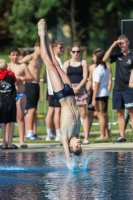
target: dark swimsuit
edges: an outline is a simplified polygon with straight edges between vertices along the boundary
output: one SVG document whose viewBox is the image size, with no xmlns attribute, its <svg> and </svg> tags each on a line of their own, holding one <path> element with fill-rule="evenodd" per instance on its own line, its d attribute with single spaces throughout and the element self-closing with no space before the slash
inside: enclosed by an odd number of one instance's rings
<svg viewBox="0 0 133 200">
<path fill-rule="evenodd" d="M 57 100 L 59 100 L 66 97 L 70 96 L 74 96 L 74 94 L 73 90 L 68 84 L 64 84 L 64 88 L 61 90 L 57 92 L 54 92 L 54 95 Z"/>
</svg>

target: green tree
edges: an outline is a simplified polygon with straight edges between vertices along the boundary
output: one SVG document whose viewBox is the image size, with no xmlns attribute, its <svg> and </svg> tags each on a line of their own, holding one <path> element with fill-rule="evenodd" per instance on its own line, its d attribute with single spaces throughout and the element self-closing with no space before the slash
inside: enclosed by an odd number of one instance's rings
<svg viewBox="0 0 133 200">
<path fill-rule="evenodd" d="M 126 0 L 108 0 L 110 1 L 102 0 L 100 1 L 94 0 L 92 2 L 91 0 L 91 5 L 89 9 L 89 11 L 91 19 L 91 29 L 90 27 L 91 33 L 90 31 L 91 36 L 90 38 L 96 41 L 96 45 L 97 44 L 103 48 L 105 48 L 105 49 L 109 46 L 110 46 L 113 41 L 116 40 L 121 33 L 121 20 L 127 18 L 125 19 L 129 19 L 130 18 L 130 14 L 132 10 L 133 2 L 133 0 L 129 0 L 128 2 L 128 4 Z"/>
<path fill-rule="evenodd" d="M 7 21 L 9 14 L 10 16 L 11 11 L 11 7 L 13 3 L 13 0 L 9 0 L 5 1 L 6 0 L 0 0 L 0 40 L 1 46 L 4 44 L 5 40 L 9 38 L 10 40 L 11 36 L 10 33 L 9 28 L 8 19 Z"/>
<path fill-rule="evenodd" d="M 56 20 L 56 16 L 55 18 L 56 13 L 54 13 L 54 10 L 58 8 L 60 5 L 60 1 L 54 0 L 38 0 L 34 1 L 30 0 L 14 0 L 13 6 L 12 9 L 12 13 L 10 17 L 9 18 L 10 27 L 10 31 L 13 35 L 15 44 L 21 46 L 32 46 L 38 39 L 37 27 L 37 23 L 40 18 L 45 18 L 46 22 L 48 19 L 48 13 L 50 12 L 53 17 L 54 23 Z"/>
</svg>

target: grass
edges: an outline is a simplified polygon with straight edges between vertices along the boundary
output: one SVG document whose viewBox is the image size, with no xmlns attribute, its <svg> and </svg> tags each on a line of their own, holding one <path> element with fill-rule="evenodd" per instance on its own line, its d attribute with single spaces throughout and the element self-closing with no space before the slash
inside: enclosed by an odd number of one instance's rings
<svg viewBox="0 0 133 200">
<path fill-rule="evenodd" d="M 111 134 L 111 138 L 106 140 L 96 140 L 99 136 L 99 134 L 91 134 L 89 138 L 90 144 L 99 143 L 106 143 L 113 142 L 118 138 L 119 134 L 118 133 L 116 134 Z M 25 140 L 25 143 L 29 144 L 33 144 L 37 143 L 39 144 L 46 143 L 44 144 L 48 143 L 47 144 L 53 143 L 57 143 L 57 144 L 61 142 L 56 142 L 55 140 L 47 141 L 44 139 L 40 139 L 42 140 L 35 140 L 33 141 Z M 127 142 L 133 142 L 133 133 L 131 132 L 127 132 L 126 135 Z M 13 142 L 18 143 L 19 143 L 19 140 L 16 140 L 15 136 L 13 139 Z M 80 140 L 83 141 L 83 139 Z"/>
<path fill-rule="evenodd" d="M 46 92 L 47 85 L 41 82 L 40 85 L 41 90 L 40 95 L 40 100 L 38 105 L 37 114 L 42 113 L 46 116 L 47 111 L 48 107 L 48 103 L 45 96 Z M 117 116 L 116 111 L 112 110 L 112 91 L 109 98 L 108 106 L 108 110 L 109 120 L 110 123 L 117 122 Z M 45 125 L 44 118 L 38 118 L 38 121 L 37 134 L 41 136 L 42 135 L 46 135 L 46 129 Z M 113 134 L 112 133 L 111 140 L 101 141 L 96 141 L 96 139 L 99 135 L 100 134 L 95 135 L 93 134 L 92 136 L 91 134 L 89 139 L 91 143 L 107 142 L 114 141 L 117 137 L 119 134 Z M 128 142 L 133 141 L 132 137 L 132 133 L 126 133 L 127 139 Z M 92 132 L 99 131 L 99 126 L 94 126 L 94 124 L 91 128 L 91 130 Z M 7 60 L 8 63 L 9 61 L 8 55 L 4 54 L 0 54 L 0 58 L 3 58 Z M 46 141 L 42 139 L 43 140 L 28 141 L 28 143 L 32 143 L 36 142 L 41 143 L 45 143 Z M 18 137 L 18 128 L 16 125 L 15 128 L 14 138 L 17 137 Z M 112 68 L 112 72 L 114 78 L 115 75 L 115 64 L 111 64 Z M 118 124 L 111 126 L 111 130 L 118 130 Z M 41 77 L 43 77 L 45 67 L 43 65 L 41 73 Z M 89 57 L 88 56 L 87 61 L 91 60 L 91 57 Z M 83 132 L 83 128 L 82 125 L 80 131 Z M 97 122 L 97 120 L 95 118 L 93 122 Z M 130 128 L 129 126 L 126 128 Z M 53 142 L 55 142 L 54 140 Z"/>
</svg>

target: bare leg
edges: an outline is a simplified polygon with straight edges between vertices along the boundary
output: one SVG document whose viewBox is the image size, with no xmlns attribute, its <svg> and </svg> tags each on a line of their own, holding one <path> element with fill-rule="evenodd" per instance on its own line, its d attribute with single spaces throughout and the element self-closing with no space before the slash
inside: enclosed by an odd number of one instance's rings
<svg viewBox="0 0 133 200">
<path fill-rule="evenodd" d="M 108 127 L 108 115 L 106 111 L 105 116 L 106 121 L 105 132 L 105 136 L 107 139 L 110 138 L 110 131 Z"/>
<path fill-rule="evenodd" d="M 52 47 L 50 43 L 48 35 L 46 25 L 45 27 L 46 37 L 45 35 L 46 39 L 46 44 L 47 48 L 50 53 L 51 59 L 52 57 L 52 62 L 53 62 L 60 75 L 62 78 L 63 83 L 65 83 L 71 86 L 71 83 L 67 75 L 66 74 L 61 68 L 56 58 L 55 57 Z"/>
<path fill-rule="evenodd" d="M 27 123 L 28 125 L 27 120 L 28 116 L 27 118 L 28 114 L 27 113 L 24 117 L 25 125 L 25 133 L 24 138 L 26 138 L 28 128 L 27 127 Z"/>
<path fill-rule="evenodd" d="M 61 112 L 61 108 L 55 108 L 54 117 L 54 121 L 55 129 L 60 129 L 60 120 Z"/>
<path fill-rule="evenodd" d="M 129 109 L 129 113 L 132 125 L 132 131 L 133 129 L 133 109 Z"/>
<path fill-rule="evenodd" d="M 106 117 L 105 119 L 106 116 L 104 111 L 105 105 L 106 104 L 102 101 L 96 101 L 96 107 L 97 115 L 99 120 L 100 130 L 100 139 L 104 139 L 105 137 L 105 133 L 106 121 Z"/>
<path fill-rule="evenodd" d="M 46 141 L 49 141 L 50 140 L 53 133 L 53 129 L 52 128 L 54 127 L 53 124 L 54 126 L 53 121 L 54 111 L 54 107 L 49 106 L 48 111 L 46 117 L 46 126 L 47 132 Z"/>
<path fill-rule="evenodd" d="M 34 118 L 34 117 L 36 110 L 35 108 L 30 108 L 28 109 L 27 122 L 28 122 L 27 125 L 27 130 L 33 130 Z"/>
<path fill-rule="evenodd" d="M 94 111 L 92 110 L 88 110 L 88 122 L 89 130 L 88 130 L 90 134 L 90 132 L 93 120 Z"/>
<path fill-rule="evenodd" d="M 88 140 L 89 129 L 88 118 L 88 117 L 86 109 L 86 105 L 80 105 L 79 108 L 80 114 L 83 120 L 83 126 L 84 132 L 85 140 Z"/>
<path fill-rule="evenodd" d="M 120 136 L 124 138 L 125 138 L 125 121 L 124 114 L 124 110 L 117 110 L 118 122 L 120 132 Z"/>
<path fill-rule="evenodd" d="M 6 148 L 7 147 L 6 136 L 6 124 L 2 123 L 2 131 L 3 143 L 3 147 L 1 148 Z"/>
<path fill-rule="evenodd" d="M 8 123 L 6 127 L 6 137 L 7 139 L 5 140 L 8 140 L 8 147 L 12 147 L 12 141 L 15 127 L 15 123 L 11 122 L 12 123 Z"/>
<path fill-rule="evenodd" d="M 34 134 L 37 134 L 37 115 L 35 111 L 34 117 L 33 126 L 33 130 Z"/>
<path fill-rule="evenodd" d="M 20 144 L 23 144 L 24 142 L 24 133 L 25 129 L 24 120 L 24 112 L 26 104 L 26 96 L 25 95 L 19 99 L 18 100 L 16 103 L 17 107 L 17 117 L 19 129 Z"/>
<path fill-rule="evenodd" d="M 63 89 L 63 83 L 62 78 L 64 81 L 64 82 L 70 85 L 72 85 L 71 84 L 68 77 L 67 76 L 62 70 L 59 71 L 60 68 L 58 63 L 55 59 L 56 59 L 53 52 L 52 48 L 49 42 L 47 34 L 46 27 L 44 20 L 43 19 L 39 21 L 38 26 L 38 31 L 40 36 L 41 48 L 41 55 L 44 62 L 45 63 L 48 70 L 49 75 L 50 79 L 54 92 L 57 92 Z M 56 64 L 57 64 L 57 66 L 53 65 Z M 52 59 L 54 59 L 54 62 L 53 61 Z M 58 68 L 58 72 L 57 70 Z"/>
<path fill-rule="evenodd" d="M 46 117 L 46 125 L 47 129 L 50 129 L 52 126 L 53 122 L 51 121 L 53 121 L 54 111 L 54 107 L 49 107 L 48 110 Z"/>
</svg>

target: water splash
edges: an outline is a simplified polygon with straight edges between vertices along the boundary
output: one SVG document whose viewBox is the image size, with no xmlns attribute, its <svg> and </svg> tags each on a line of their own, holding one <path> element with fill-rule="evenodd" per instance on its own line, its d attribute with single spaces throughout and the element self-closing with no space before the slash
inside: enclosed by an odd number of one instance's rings
<svg viewBox="0 0 133 200">
<path fill-rule="evenodd" d="M 92 160 L 94 156 L 91 154 L 88 156 L 85 155 L 77 156 L 73 154 L 71 155 L 72 157 L 72 159 L 70 164 L 66 162 L 66 160 L 62 158 L 61 159 L 61 160 L 67 167 L 70 171 L 78 171 L 76 172 L 81 171 L 87 171 L 89 170 L 88 166 L 90 161 Z"/>
</svg>

